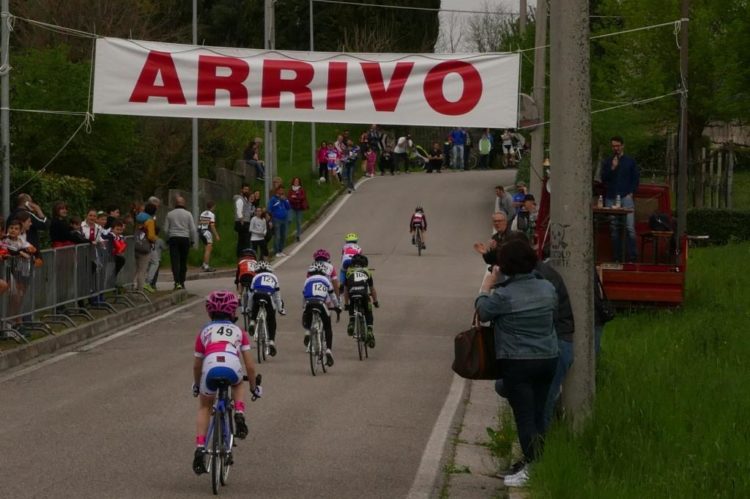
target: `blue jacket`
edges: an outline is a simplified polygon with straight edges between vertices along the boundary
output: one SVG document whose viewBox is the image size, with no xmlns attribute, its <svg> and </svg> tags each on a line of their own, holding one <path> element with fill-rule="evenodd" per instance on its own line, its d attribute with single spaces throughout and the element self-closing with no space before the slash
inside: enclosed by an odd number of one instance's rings
<svg viewBox="0 0 750 499">
<path fill-rule="evenodd" d="M 633 158 L 624 154 L 619 159 L 618 167 L 613 171 L 611 167 L 613 157 L 609 157 L 603 160 L 601 164 L 601 181 L 606 184 L 606 199 L 615 199 L 617 195 L 624 197 L 635 192 L 638 188 L 640 175 L 638 166 Z"/>
<path fill-rule="evenodd" d="M 291 208 L 289 201 L 286 199 L 281 199 L 275 195 L 270 198 L 269 205 L 269 210 L 274 220 L 275 219 L 286 221 L 288 218 L 288 213 Z"/>
<path fill-rule="evenodd" d="M 454 145 L 464 145 L 466 142 L 466 131 L 459 129 L 454 129 L 450 134 L 452 141 Z"/>
<path fill-rule="evenodd" d="M 558 341 L 554 326 L 554 312 L 557 307 L 557 295 L 553 285 L 536 273 L 517 275 L 507 280 L 489 294 L 481 293 L 474 303 L 481 321 L 492 321 L 494 326 L 496 359 L 543 359 L 558 357 Z"/>
</svg>

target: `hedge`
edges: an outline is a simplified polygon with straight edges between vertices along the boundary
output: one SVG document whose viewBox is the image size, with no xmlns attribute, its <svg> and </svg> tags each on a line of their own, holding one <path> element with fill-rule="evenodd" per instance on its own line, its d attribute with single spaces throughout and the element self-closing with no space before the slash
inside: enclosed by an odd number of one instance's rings
<svg viewBox="0 0 750 499">
<path fill-rule="evenodd" d="M 746 210 L 710 209 L 693 209 L 688 211 L 687 218 L 687 230 L 689 235 L 709 235 L 709 244 L 725 244 L 730 241 L 741 241 L 750 240 L 750 211 Z"/>
</svg>

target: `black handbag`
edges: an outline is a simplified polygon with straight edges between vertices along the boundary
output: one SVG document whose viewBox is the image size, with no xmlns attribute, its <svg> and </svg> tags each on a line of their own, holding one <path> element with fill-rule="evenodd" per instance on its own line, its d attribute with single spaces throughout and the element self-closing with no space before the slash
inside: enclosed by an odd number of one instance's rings
<svg viewBox="0 0 750 499">
<path fill-rule="evenodd" d="M 456 335 L 454 342 L 454 360 L 451 368 L 461 377 L 474 380 L 494 380 L 500 377 L 498 364 L 496 360 L 494 330 L 493 326 L 482 326 L 479 322 L 478 315 L 476 312 L 471 328 Z"/>
</svg>

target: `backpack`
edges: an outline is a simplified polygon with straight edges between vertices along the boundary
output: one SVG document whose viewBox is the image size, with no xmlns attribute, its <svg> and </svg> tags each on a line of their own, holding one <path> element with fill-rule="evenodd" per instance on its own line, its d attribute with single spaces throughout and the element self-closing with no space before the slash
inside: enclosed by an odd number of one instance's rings
<svg viewBox="0 0 750 499">
<path fill-rule="evenodd" d="M 135 239 L 134 250 L 136 254 L 144 255 L 150 253 L 152 247 L 151 243 L 146 236 L 146 232 L 143 228 L 136 230 Z"/>
</svg>

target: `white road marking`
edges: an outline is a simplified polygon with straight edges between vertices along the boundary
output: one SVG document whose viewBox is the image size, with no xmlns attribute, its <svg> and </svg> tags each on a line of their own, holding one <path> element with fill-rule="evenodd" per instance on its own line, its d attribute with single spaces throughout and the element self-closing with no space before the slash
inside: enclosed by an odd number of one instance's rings
<svg viewBox="0 0 750 499">
<path fill-rule="evenodd" d="M 198 298 L 176 308 L 147 320 L 95 341 L 84 346 L 78 350 L 64 353 L 25 368 L 3 377 L 0 377 L 0 383 L 3 383 L 56 363 L 83 352 L 87 352 L 95 348 L 157 321 L 161 320 L 174 314 L 186 308 L 193 306 L 204 299 Z"/>
<path fill-rule="evenodd" d="M 426 499 L 434 496 L 436 479 L 440 472 L 440 466 L 446 441 L 457 409 L 464 393 L 467 381 L 455 374 L 447 397 L 433 428 L 429 439 L 422 456 L 414 481 L 406 499 Z"/>
</svg>

